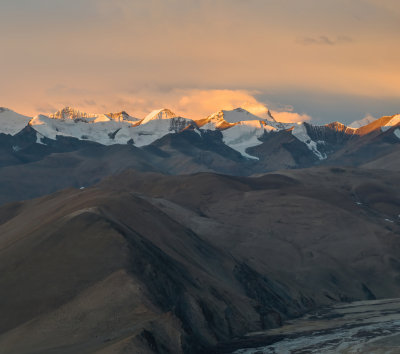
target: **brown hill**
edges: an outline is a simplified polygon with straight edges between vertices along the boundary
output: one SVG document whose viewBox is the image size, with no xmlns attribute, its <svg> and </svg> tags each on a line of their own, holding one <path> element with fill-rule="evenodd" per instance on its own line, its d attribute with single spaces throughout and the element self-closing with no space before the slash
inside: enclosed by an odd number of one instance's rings
<svg viewBox="0 0 400 354">
<path fill-rule="evenodd" d="M 150 353 L 209 352 L 209 347 L 249 332 L 279 325 L 283 319 L 296 316 L 311 308 L 333 302 L 396 296 L 400 289 L 400 224 L 400 194 L 396 187 L 400 173 L 346 168 L 315 168 L 306 170 L 287 171 L 254 177 L 235 177 L 205 173 L 181 176 L 167 176 L 154 173 L 126 172 L 85 190 L 69 189 L 38 199 L 6 205 L 0 208 L 0 314 L 0 349 L 6 353 Z"/>
</svg>

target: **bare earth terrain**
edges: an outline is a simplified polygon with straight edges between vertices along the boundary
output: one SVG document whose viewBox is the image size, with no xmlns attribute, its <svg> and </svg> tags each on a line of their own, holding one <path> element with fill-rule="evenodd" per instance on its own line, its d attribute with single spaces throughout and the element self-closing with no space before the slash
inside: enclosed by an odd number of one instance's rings
<svg viewBox="0 0 400 354">
<path fill-rule="evenodd" d="M 248 334 L 249 338 L 258 337 L 260 341 L 264 335 L 267 342 L 269 338 L 275 338 L 277 342 L 267 346 L 250 349 L 237 350 L 234 354 L 311 353 L 357 353 L 394 354 L 400 352 L 400 299 L 389 299 L 385 300 L 363 301 L 337 305 L 307 315 L 300 319 L 289 321 L 279 328 L 260 333 Z"/>
<path fill-rule="evenodd" d="M 318 308 L 349 301 L 395 298 L 400 293 L 400 191 L 395 187 L 400 179 L 399 172 L 355 168 L 322 167 L 300 170 L 288 170 L 252 177 L 237 177 L 207 173 L 175 176 L 128 171 L 85 189 L 68 189 L 36 199 L 0 206 L 0 347 L 3 353 L 211 353 L 218 350 L 218 344 L 230 342 L 249 333 L 270 329 Z"/>
</svg>

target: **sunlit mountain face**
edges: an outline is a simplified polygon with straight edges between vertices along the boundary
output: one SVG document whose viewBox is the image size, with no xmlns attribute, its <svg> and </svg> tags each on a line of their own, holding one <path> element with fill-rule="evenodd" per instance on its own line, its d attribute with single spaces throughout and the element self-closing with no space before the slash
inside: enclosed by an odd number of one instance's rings
<svg viewBox="0 0 400 354">
<path fill-rule="evenodd" d="M 0 0 L 0 354 L 191 354 L 400 353 L 400 109 L 400 0 L 306 0 L 284 1 L 256 0 L 46 1 Z"/>
<path fill-rule="evenodd" d="M 377 131 L 381 133 L 385 133 L 390 130 L 392 135 L 398 138 L 399 115 L 355 122 L 352 126 L 346 126 L 337 122 L 323 126 L 316 126 L 306 123 L 284 123 L 277 121 L 269 111 L 267 118 L 259 117 L 241 108 L 228 111 L 223 109 L 203 119 L 195 120 L 178 116 L 169 109 L 154 110 L 142 119 L 132 117 L 125 112 L 102 114 L 93 114 L 84 112 L 68 107 L 47 116 L 41 115 L 29 118 L 3 108 L 2 115 L 4 123 L 2 132 L 14 136 L 21 132 L 28 125 L 35 131 L 37 143 L 47 145 L 44 141 L 48 139 L 56 141 L 58 137 L 65 137 L 88 141 L 104 145 L 129 144 L 139 147 L 147 146 L 169 134 L 177 134 L 186 131 L 195 132 L 201 138 L 212 132 L 218 132 L 215 136 L 219 137 L 223 144 L 238 152 L 245 158 L 259 160 L 260 157 L 249 154 L 247 150 L 263 144 L 264 140 L 279 133 L 287 132 L 308 149 L 320 160 L 327 159 L 331 143 L 325 134 L 328 130 L 334 135 L 342 135 L 348 140 Z"/>
</svg>

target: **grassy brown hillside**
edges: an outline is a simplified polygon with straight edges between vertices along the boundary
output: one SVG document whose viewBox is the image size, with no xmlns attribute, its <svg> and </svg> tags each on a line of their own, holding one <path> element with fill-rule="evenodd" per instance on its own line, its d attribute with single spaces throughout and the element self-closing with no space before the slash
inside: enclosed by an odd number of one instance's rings
<svg viewBox="0 0 400 354">
<path fill-rule="evenodd" d="M 195 353 L 248 332 L 277 326 L 286 318 L 296 316 L 312 308 L 333 302 L 396 296 L 400 289 L 400 193 L 396 187 L 400 173 L 347 168 L 315 168 L 280 172 L 254 177 L 236 177 L 205 173 L 181 176 L 169 176 L 128 171 L 85 190 L 70 189 L 29 201 L 5 205 L 0 208 L 0 299 L 0 352 L 9 353 Z"/>
</svg>

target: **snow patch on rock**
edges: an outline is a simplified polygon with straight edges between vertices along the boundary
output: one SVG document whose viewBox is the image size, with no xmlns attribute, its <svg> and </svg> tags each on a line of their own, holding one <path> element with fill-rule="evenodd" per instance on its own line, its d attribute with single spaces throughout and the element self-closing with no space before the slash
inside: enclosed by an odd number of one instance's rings
<svg viewBox="0 0 400 354">
<path fill-rule="evenodd" d="M 37 142 L 42 143 L 42 138 L 45 137 L 54 140 L 59 136 L 72 137 L 81 140 L 87 140 L 96 142 L 105 145 L 115 144 L 113 136 L 118 130 L 126 126 L 132 125 L 132 123 L 128 121 L 115 121 L 108 118 L 103 120 L 105 116 L 100 119 L 86 120 L 82 120 L 79 118 L 52 118 L 42 115 L 38 115 L 32 119 L 29 123 L 40 136 L 37 136 Z"/>
<path fill-rule="evenodd" d="M 232 127 L 228 129 L 222 131 L 223 138 L 223 142 L 230 147 L 235 150 L 239 152 L 245 157 L 252 159 L 258 159 L 258 157 L 253 156 L 246 153 L 246 149 L 255 146 L 262 144 L 262 142 L 258 139 L 267 131 L 275 130 L 275 128 L 266 124 L 265 122 L 258 120 L 250 120 L 248 121 L 241 121 Z"/>
<path fill-rule="evenodd" d="M 124 127 L 117 132 L 114 143 L 126 144 L 132 141 L 135 146 L 140 147 L 148 145 L 168 134 L 173 133 L 177 133 L 192 125 L 195 127 L 193 120 L 180 117 L 173 117 L 175 118 L 163 119 L 153 119 L 144 124 L 142 121 L 141 125 Z"/>
<path fill-rule="evenodd" d="M 102 114 L 91 114 L 79 111 L 69 107 L 67 107 L 49 116 L 39 115 L 33 118 L 29 124 L 34 128 L 37 133 L 37 143 L 43 143 L 43 137 L 54 140 L 59 136 L 72 137 L 81 140 L 86 140 L 96 142 L 105 145 L 134 143 L 137 147 L 148 145 L 161 138 L 166 134 L 179 132 L 191 125 L 196 129 L 196 125 L 192 120 L 180 117 L 176 117 L 174 113 L 166 109 L 153 111 L 144 119 L 138 124 L 139 120 L 130 116 L 125 112 Z"/>
<path fill-rule="evenodd" d="M 305 126 L 303 123 L 299 123 L 293 127 L 292 133 L 296 138 L 302 142 L 321 160 L 323 160 L 327 158 L 326 154 L 321 153 L 318 149 L 317 144 L 317 142 L 313 141 L 308 134 Z"/>
</svg>

